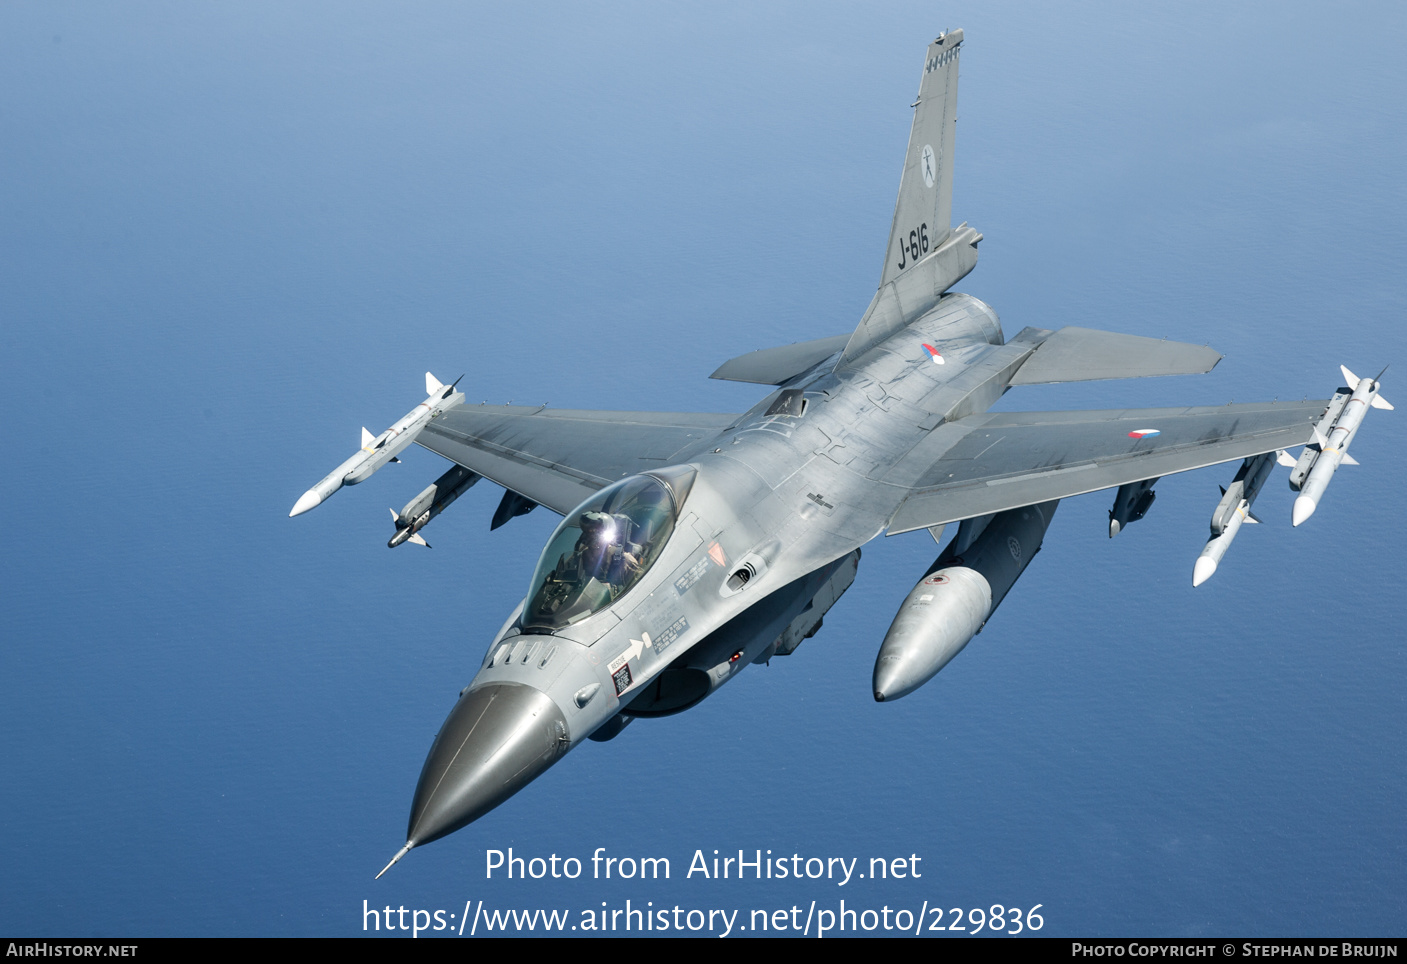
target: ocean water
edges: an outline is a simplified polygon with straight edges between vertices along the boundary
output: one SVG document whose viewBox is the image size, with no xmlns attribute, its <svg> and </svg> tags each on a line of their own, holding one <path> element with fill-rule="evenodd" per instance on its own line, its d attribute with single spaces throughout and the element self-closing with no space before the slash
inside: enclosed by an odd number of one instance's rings
<svg viewBox="0 0 1407 964">
<path fill-rule="evenodd" d="M 777 909 L 815 935 L 822 910 L 891 908 L 947 925 L 1039 906 L 1045 935 L 1401 935 L 1407 915 L 1407 649 L 1404 645 L 1404 413 L 1373 412 L 1314 519 L 1294 530 L 1281 469 L 1214 580 L 1193 591 L 1190 572 L 1231 465 L 1164 479 L 1149 518 L 1108 540 L 1108 492 L 1065 501 L 1038 557 L 981 635 L 927 687 L 882 706 L 868 692 L 874 655 L 895 610 L 937 549 L 921 531 L 867 545 L 855 585 L 794 655 L 751 670 L 695 709 L 580 748 L 494 813 L 371 879 L 403 841 L 412 791 L 430 741 L 525 583 L 556 518 L 543 509 L 488 533 L 498 488 L 480 484 L 426 531 L 435 549 L 383 549 L 396 508 L 443 471 L 444 461 L 421 449 L 303 518 L 286 518 L 296 496 L 419 399 L 426 368 L 480 399 L 584 408 L 741 411 L 760 390 L 706 379 L 720 361 L 756 348 L 850 331 L 876 286 L 925 45 L 940 29 L 964 27 L 953 216 L 984 232 L 979 266 L 959 287 L 995 306 L 1007 331 L 1075 324 L 1214 345 L 1226 357 L 1209 376 L 1017 389 L 999 402 L 1007 410 L 1197 404 L 1327 395 L 1345 363 L 1403 403 L 1406 219 L 1404 10 L 1397 5 L 1080 4 L 560 6 L 53 3 L 0 9 L 0 390 L 10 430 L 0 658 L 0 931 L 37 936 L 375 935 L 364 908 L 443 910 L 446 936 L 486 910 L 563 909 L 577 926 L 604 908 L 689 909 L 739 911 L 733 930 Z M 713 879 L 688 869 L 718 852 L 854 860 L 854 879 Z M 486 877 L 487 850 L 583 861 L 578 879 Z M 670 879 L 593 879 L 595 853 L 670 859 Z M 871 859 L 900 857 L 906 877 L 874 880 Z"/>
</svg>

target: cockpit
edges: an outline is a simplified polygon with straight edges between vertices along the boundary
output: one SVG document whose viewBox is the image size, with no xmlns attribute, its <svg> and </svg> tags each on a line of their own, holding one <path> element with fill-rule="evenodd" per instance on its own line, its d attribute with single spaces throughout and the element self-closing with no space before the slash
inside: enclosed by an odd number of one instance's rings
<svg viewBox="0 0 1407 964">
<path fill-rule="evenodd" d="M 552 630 L 576 623 L 611 605 L 633 587 L 653 564 L 674 529 L 684 491 L 673 492 L 666 482 L 647 474 L 626 479 L 600 491 L 566 516 L 551 537 L 534 573 L 521 619 L 523 629 Z M 691 480 L 692 470 L 682 482 Z"/>
</svg>

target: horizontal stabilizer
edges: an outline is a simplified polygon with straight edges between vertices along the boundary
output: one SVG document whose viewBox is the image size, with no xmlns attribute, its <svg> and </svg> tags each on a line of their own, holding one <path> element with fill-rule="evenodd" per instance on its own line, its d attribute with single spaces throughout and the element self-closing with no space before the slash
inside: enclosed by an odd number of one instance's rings
<svg viewBox="0 0 1407 964">
<path fill-rule="evenodd" d="M 719 367 L 710 378 L 768 385 L 780 385 L 845 348 L 851 336 L 847 334 L 758 350 L 729 360 Z"/>
<path fill-rule="evenodd" d="M 1202 373 L 1210 371 L 1223 357 L 1210 347 L 1077 327 L 1063 327 L 1047 338 L 1018 371 L 1011 382 L 1011 386 Z"/>
</svg>

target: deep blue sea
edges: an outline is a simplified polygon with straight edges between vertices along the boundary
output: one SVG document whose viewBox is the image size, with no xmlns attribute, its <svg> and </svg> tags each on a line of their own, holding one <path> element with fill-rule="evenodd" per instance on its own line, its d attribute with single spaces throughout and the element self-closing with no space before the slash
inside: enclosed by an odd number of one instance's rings
<svg viewBox="0 0 1407 964">
<path fill-rule="evenodd" d="M 1407 476 L 1407 56 L 1407 8 L 1399 4 L 689 4 L 55 3 L 0 7 L 0 400 L 8 427 L 0 666 L 0 934 L 33 936 L 356 935 L 373 932 L 363 906 L 441 910 L 452 934 L 464 913 L 511 909 L 682 909 L 750 914 L 835 911 L 943 909 L 942 925 L 1038 906 L 1045 936 L 1398 935 L 1407 930 L 1407 540 L 1400 480 Z M 1209 376 L 1015 389 L 999 402 L 1007 410 L 1220 403 L 1325 396 L 1340 383 L 1338 365 L 1375 375 L 1398 412 L 1372 412 L 1316 516 L 1296 530 L 1281 469 L 1214 579 L 1194 591 L 1189 578 L 1230 465 L 1164 479 L 1149 517 L 1110 541 L 1107 492 L 1065 501 L 1036 560 L 976 641 L 916 695 L 879 706 L 869 692 L 874 655 L 895 610 L 937 550 L 923 531 L 867 545 L 855 585 L 796 654 L 750 670 L 690 713 L 634 725 L 612 744 L 585 744 L 493 814 L 371 879 L 402 843 L 413 790 L 430 741 L 526 583 L 557 517 L 542 509 L 489 533 L 498 487 L 481 483 L 425 531 L 434 549 L 384 547 L 397 509 L 447 466 L 421 448 L 303 518 L 286 515 L 297 496 L 422 398 L 427 368 L 479 400 L 602 409 L 740 411 L 762 390 L 706 377 L 741 352 L 852 330 L 877 284 L 926 43 L 948 27 L 964 27 L 953 215 L 984 233 L 979 266 L 959 287 L 995 306 L 1007 331 L 1080 325 L 1213 345 L 1226 357 Z M 688 867 L 712 853 L 857 859 L 855 880 L 706 879 Z M 486 879 L 486 850 L 585 861 L 578 879 Z M 669 858 L 670 880 L 591 879 L 596 848 L 605 856 Z M 899 858 L 922 875 L 873 880 L 870 858 Z"/>
</svg>

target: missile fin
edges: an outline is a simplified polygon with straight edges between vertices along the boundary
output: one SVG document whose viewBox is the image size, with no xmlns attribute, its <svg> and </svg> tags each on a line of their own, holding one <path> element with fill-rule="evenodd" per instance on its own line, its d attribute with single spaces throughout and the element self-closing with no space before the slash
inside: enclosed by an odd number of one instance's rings
<svg viewBox="0 0 1407 964">
<path fill-rule="evenodd" d="M 1277 463 L 1282 466 L 1292 468 L 1296 466 L 1298 460 L 1291 456 L 1284 450 L 1279 450 L 1277 457 Z"/>
<path fill-rule="evenodd" d="M 389 510 L 393 518 L 393 522 L 399 522 L 400 518 L 399 514 L 393 508 Z"/>
<path fill-rule="evenodd" d="M 407 541 L 423 546 L 427 548 L 432 548 L 423 538 L 418 532 L 410 536 Z"/>
<path fill-rule="evenodd" d="M 1342 457 L 1341 464 L 1356 466 L 1361 464 L 1351 456 L 1345 452 Z"/>
<path fill-rule="evenodd" d="M 1253 513 L 1248 510 L 1247 509 L 1245 522 L 1252 524 L 1259 524 L 1263 522 Z"/>
<path fill-rule="evenodd" d="M 433 395 L 442 390 L 445 386 L 428 371 L 425 374 L 426 395 Z"/>
<path fill-rule="evenodd" d="M 1375 395 L 1370 404 L 1373 408 L 1390 411 L 1394 410 L 1394 406 L 1388 402 L 1379 395 Z"/>
<path fill-rule="evenodd" d="M 1360 380 L 1358 377 L 1345 366 L 1341 365 L 1340 368 L 1342 374 L 1346 381 L 1346 384 L 1351 388 L 1356 388 Z"/>
<path fill-rule="evenodd" d="M 1327 447 L 1328 443 L 1328 439 L 1322 433 L 1317 426 L 1314 429 L 1314 444 L 1318 446 L 1321 450 Z"/>
<path fill-rule="evenodd" d="M 375 441 L 376 437 L 370 433 L 368 429 L 362 426 L 361 433 L 361 447 L 365 448 L 369 446 Z"/>
</svg>

